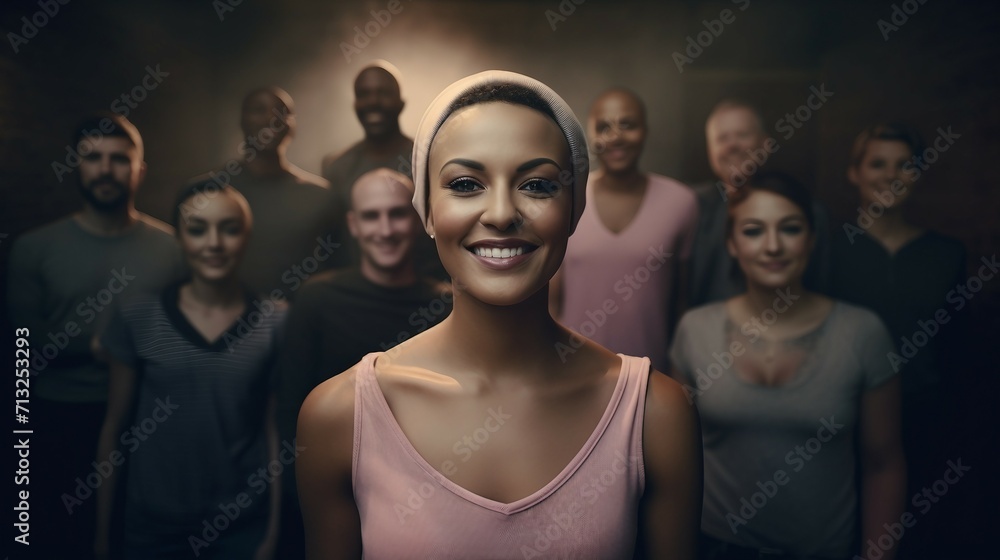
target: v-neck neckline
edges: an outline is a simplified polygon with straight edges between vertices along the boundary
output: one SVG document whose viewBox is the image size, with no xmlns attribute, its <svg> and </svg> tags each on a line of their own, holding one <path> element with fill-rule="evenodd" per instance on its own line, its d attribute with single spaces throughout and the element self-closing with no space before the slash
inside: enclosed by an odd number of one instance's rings
<svg viewBox="0 0 1000 560">
<path fill-rule="evenodd" d="M 583 464 L 585 460 L 595 448 L 612 420 L 622 399 L 630 368 L 630 357 L 620 354 L 621 366 L 615 388 L 599 422 L 582 447 L 564 468 L 549 482 L 525 497 L 506 503 L 487 498 L 458 485 L 435 468 L 419 453 L 407 437 L 393 414 L 378 382 L 375 367 L 376 360 L 385 352 L 368 354 L 364 359 L 366 363 L 364 369 L 376 398 L 376 405 L 387 418 L 391 430 L 403 449 L 417 465 L 442 486 L 460 498 L 479 506 L 506 515 L 510 515 L 527 509 L 541 502 L 562 487 Z"/>
<path fill-rule="evenodd" d="M 817 352 L 808 352 L 804 360 L 798 367 L 798 371 L 789 379 L 781 383 L 772 385 L 756 382 L 741 376 L 736 370 L 732 371 L 733 377 L 743 385 L 756 387 L 763 391 L 772 391 L 796 388 L 806 382 L 816 368 L 814 363 Z M 834 315 L 842 312 L 842 304 L 835 299 L 828 313 L 816 326 L 798 335 L 770 343 L 785 344 L 793 344 L 806 340 L 821 342 L 823 334 L 828 330 L 835 319 Z M 742 332 L 741 328 L 731 319 L 723 302 L 722 311 L 725 318 L 724 329 L 728 343 L 733 342 L 728 340 L 730 332 Z"/>
<path fill-rule="evenodd" d="M 648 205 L 648 201 L 652 184 L 649 174 L 646 173 L 644 189 L 638 208 L 635 213 L 626 225 L 620 230 L 616 232 L 609 228 L 602 218 L 596 203 L 596 195 L 597 187 L 596 182 L 588 186 L 589 191 L 587 198 L 594 201 L 594 217 L 601 229 L 609 236 L 619 240 L 623 236 L 630 230 L 634 228 L 634 224 L 638 221 L 644 210 Z"/>
<path fill-rule="evenodd" d="M 904 251 L 908 251 L 917 243 L 925 238 L 931 231 L 927 229 L 925 229 L 913 237 L 900 246 L 892 253 L 883 242 L 869 233 L 866 233 L 866 237 L 878 248 L 887 259 L 893 260 Z"/>
<path fill-rule="evenodd" d="M 180 289 L 184 281 L 170 285 L 163 293 L 162 304 L 169 320 L 181 336 L 194 345 L 200 348 L 212 351 L 222 351 L 230 347 L 228 341 L 241 338 L 238 330 L 242 324 L 250 324 L 248 319 L 253 307 L 253 293 L 246 285 L 242 286 L 244 297 L 245 308 L 241 316 L 213 341 L 207 340 L 201 332 L 197 330 L 180 308 L 179 303 L 179 295 Z"/>
</svg>

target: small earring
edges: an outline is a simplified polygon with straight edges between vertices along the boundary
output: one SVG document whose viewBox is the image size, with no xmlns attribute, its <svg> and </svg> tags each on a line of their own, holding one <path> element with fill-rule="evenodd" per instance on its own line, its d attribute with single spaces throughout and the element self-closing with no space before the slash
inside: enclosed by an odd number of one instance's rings
<svg viewBox="0 0 1000 560">
<path fill-rule="evenodd" d="M 432 233 L 431 235 L 430 233 L 430 238 L 433 240 L 435 237 L 436 236 Z"/>
</svg>

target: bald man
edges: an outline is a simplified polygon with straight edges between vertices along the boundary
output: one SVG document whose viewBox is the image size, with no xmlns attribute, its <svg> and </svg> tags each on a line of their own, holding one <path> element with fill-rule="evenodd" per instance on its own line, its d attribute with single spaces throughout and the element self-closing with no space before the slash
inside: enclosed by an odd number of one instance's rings
<svg viewBox="0 0 1000 560">
<path fill-rule="evenodd" d="M 294 103 L 288 93 L 277 87 L 266 87 L 253 90 L 246 95 L 241 106 L 240 124 L 244 139 L 240 155 L 209 175 L 219 181 L 231 184 L 245 196 L 254 215 L 254 229 L 240 273 L 242 279 L 256 292 L 273 299 L 294 299 L 297 291 L 312 274 L 346 264 L 348 260 L 340 236 L 343 210 L 332 195 L 327 181 L 290 163 L 286 154 L 296 129 Z"/>
<path fill-rule="evenodd" d="M 665 371 L 668 365 L 668 342 L 672 328 L 681 313 L 687 262 L 696 226 L 697 204 L 693 192 L 686 186 L 670 178 L 640 170 L 639 163 L 648 133 L 645 105 L 636 94 L 624 88 L 613 88 L 600 95 L 592 105 L 588 120 L 589 141 L 601 166 L 589 176 L 586 208 L 574 234 L 570 239 L 562 267 L 550 289 L 553 304 L 564 325 L 616 352 L 649 357 L 656 368 Z M 563 348 L 559 353 L 565 358 L 574 348 Z"/>
<path fill-rule="evenodd" d="M 345 209 L 349 204 L 349 189 L 362 174 L 378 168 L 389 168 L 410 176 L 410 163 L 413 147 L 413 140 L 402 133 L 399 124 L 399 117 L 405 105 L 401 95 L 397 69 L 386 61 L 377 61 L 363 68 L 356 77 L 354 84 L 354 111 L 364 131 L 364 138 L 341 153 L 329 155 L 322 160 L 322 175 L 329 181 L 334 194 Z M 417 247 L 416 259 L 418 271 L 443 279 L 447 278 L 433 245 L 424 235 L 416 241 Z M 345 229 L 346 249 L 352 264 L 360 264 L 361 255 L 358 247 Z"/>
<path fill-rule="evenodd" d="M 690 295 L 689 307 L 693 307 L 727 299 L 743 292 L 745 287 L 741 273 L 726 249 L 725 236 L 728 198 L 746 183 L 748 177 L 756 173 L 780 147 L 767 131 L 763 116 L 757 108 L 741 100 L 725 99 L 716 105 L 707 117 L 705 130 L 709 164 L 716 178 L 714 182 L 695 185 L 699 208 L 698 229 L 691 262 Z M 814 213 L 817 233 L 816 242 L 804 280 L 809 289 L 826 292 L 830 268 L 829 213 L 821 203 L 814 201 Z"/>
</svg>

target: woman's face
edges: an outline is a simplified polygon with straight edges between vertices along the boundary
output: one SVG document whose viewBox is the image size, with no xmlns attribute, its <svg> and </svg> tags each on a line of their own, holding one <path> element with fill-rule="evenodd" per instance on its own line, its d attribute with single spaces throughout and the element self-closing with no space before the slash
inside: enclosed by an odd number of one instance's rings
<svg viewBox="0 0 1000 560">
<path fill-rule="evenodd" d="M 863 207 L 875 202 L 887 208 L 898 206 L 910 196 L 916 177 L 916 170 L 911 166 L 904 165 L 911 160 L 913 154 L 905 142 L 893 140 L 872 140 L 867 143 L 863 157 L 859 163 L 849 168 L 848 179 L 858 188 Z"/>
<path fill-rule="evenodd" d="M 250 234 L 250 219 L 246 208 L 239 199 L 223 189 L 212 196 L 199 197 L 203 202 L 187 205 L 178 235 L 182 252 L 193 276 L 209 281 L 227 280 L 234 277 L 244 254 Z"/>
<path fill-rule="evenodd" d="M 749 284 L 768 289 L 781 289 L 799 284 L 807 266 L 814 239 L 803 211 L 789 199 L 770 191 L 754 191 L 747 198 L 732 209 L 733 228 L 727 244 L 730 253 L 737 261 Z"/>
<path fill-rule="evenodd" d="M 428 169 L 429 200 L 428 229 L 434 234 L 442 263 L 453 278 L 456 289 L 492 305 L 510 305 L 522 301 L 545 285 L 558 269 L 565 253 L 571 219 L 572 183 L 560 183 L 560 173 L 564 178 L 572 171 L 568 144 L 558 126 L 548 117 L 528 107 L 498 102 L 490 102 L 463 108 L 453 113 L 439 130 L 430 149 Z"/>
</svg>

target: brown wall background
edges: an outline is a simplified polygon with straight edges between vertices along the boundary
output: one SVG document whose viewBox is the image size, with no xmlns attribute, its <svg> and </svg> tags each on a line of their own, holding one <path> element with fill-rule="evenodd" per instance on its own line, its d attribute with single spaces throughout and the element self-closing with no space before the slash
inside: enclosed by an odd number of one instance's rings
<svg viewBox="0 0 1000 560">
<path fill-rule="evenodd" d="M 50 163 L 64 160 L 71 125 L 90 110 L 110 108 L 113 100 L 140 83 L 148 64 L 171 74 L 128 115 L 144 135 L 149 173 L 136 202 L 140 210 L 166 220 L 173 193 L 183 180 L 237 155 L 239 102 L 246 91 L 263 84 L 281 85 L 296 99 L 299 129 L 288 156 L 297 165 L 317 173 L 321 156 L 348 146 L 362 135 L 351 108 L 353 75 L 369 60 L 388 58 L 403 74 L 403 131 L 412 135 L 425 106 L 447 83 L 476 71 L 499 67 L 532 75 L 550 84 L 583 116 L 595 95 L 612 84 L 635 89 L 648 103 L 651 130 L 644 168 L 691 182 L 709 178 L 703 126 L 708 110 L 722 95 L 738 95 L 761 105 L 771 126 L 805 102 L 812 86 L 824 86 L 835 94 L 788 140 L 772 128 L 782 146 L 773 161 L 811 186 L 839 221 L 855 218 L 856 199 L 844 176 L 852 138 L 865 126 L 880 119 L 912 122 L 932 141 L 939 126 L 962 135 L 924 175 L 909 207 L 914 221 L 960 239 L 969 251 L 970 265 L 1000 250 L 1000 194 L 993 173 L 1000 158 L 999 9 L 993 1 L 955 3 L 939 0 L 811 2 L 753 0 L 657 2 L 526 0 L 399 0 L 400 11 L 349 61 L 341 50 L 390 0 L 356 2 L 224 0 L 126 2 L 75 0 L 64 6 L 16 54 L 9 44 L 0 45 L 0 235 L 0 259 L 4 259 L 15 235 L 76 209 L 79 203 L 72 178 L 58 183 Z M 988 282 L 969 309 L 980 354 L 955 376 L 968 393 L 970 434 L 988 426 L 973 410 L 991 410 L 998 369 L 988 349 L 1000 331 L 1000 279 Z M 736 18 L 680 73 L 672 57 L 727 8 Z M 37 1 L 4 1 L 0 31 L 21 33 L 24 18 L 40 11 Z M 913 7 L 907 21 L 885 39 L 876 22 Z M 989 525 L 983 519 L 956 527 L 957 537 L 977 535 Z M 561 11 L 568 12 L 554 27 L 545 13 Z M 220 19 L 215 6 L 239 1 Z M 997 494 L 997 483 L 986 481 L 983 488 Z"/>
</svg>

